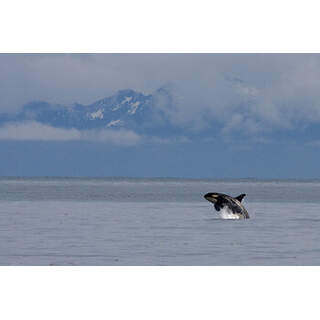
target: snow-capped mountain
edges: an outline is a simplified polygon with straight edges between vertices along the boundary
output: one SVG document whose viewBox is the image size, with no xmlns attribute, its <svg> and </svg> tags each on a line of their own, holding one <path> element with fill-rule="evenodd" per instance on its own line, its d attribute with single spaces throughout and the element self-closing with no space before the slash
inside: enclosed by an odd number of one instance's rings
<svg viewBox="0 0 320 320">
<path fill-rule="evenodd" d="M 55 127 L 66 128 L 88 129 L 99 128 L 118 128 L 133 129 L 137 131 L 142 131 L 150 127 L 155 115 L 155 111 L 154 104 L 155 100 L 153 95 L 147 95 L 131 90 L 122 90 L 109 97 L 97 101 L 89 105 L 74 104 L 70 106 L 55 105 L 45 102 L 32 102 L 27 104 L 23 107 L 22 111 L 15 115 L 0 114 L 0 126 L 7 122 L 35 121 Z"/>
</svg>

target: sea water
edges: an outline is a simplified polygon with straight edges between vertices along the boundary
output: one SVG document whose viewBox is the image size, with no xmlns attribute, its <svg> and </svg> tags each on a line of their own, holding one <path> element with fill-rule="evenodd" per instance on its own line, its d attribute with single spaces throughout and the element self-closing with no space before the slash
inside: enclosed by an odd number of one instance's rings
<svg viewBox="0 0 320 320">
<path fill-rule="evenodd" d="M 122 265 L 126 266 L 139 265 L 279 265 L 320 265 L 320 181 L 202 180 L 167 179 L 91 178 L 0 178 L 0 265 Z M 220 192 L 235 196 L 243 193 L 247 194 L 243 202 L 250 216 L 249 220 L 235 220 L 221 219 L 211 204 L 202 197 L 209 192 Z"/>
</svg>

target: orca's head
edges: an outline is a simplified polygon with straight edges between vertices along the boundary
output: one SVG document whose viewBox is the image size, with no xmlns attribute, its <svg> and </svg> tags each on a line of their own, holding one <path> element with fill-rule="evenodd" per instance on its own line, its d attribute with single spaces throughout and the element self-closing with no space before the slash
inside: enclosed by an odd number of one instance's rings
<svg viewBox="0 0 320 320">
<path fill-rule="evenodd" d="M 217 202 L 217 198 L 222 194 L 219 193 L 208 193 L 204 195 L 204 198 L 208 201 L 214 204 Z"/>
</svg>

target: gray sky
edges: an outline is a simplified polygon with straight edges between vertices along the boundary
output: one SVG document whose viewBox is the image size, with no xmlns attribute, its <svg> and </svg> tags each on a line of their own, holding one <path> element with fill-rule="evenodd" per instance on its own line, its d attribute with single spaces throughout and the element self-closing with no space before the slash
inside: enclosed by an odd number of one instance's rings
<svg viewBox="0 0 320 320">
<path fill-rule="evenodd" d="M 289 128 L 301 123 L 320 123 L 320 55 L 312 54 L 0 54 L 0 112 L 15 112 L 25 103 L 34 100 L 44 100 L 52 103 L 69 104 L 76 102 L 86 104 L 107 96 L 118 90 L 127 88 L 150 93 L 162 86 L 169 88 L 174 97 L 174 108 L 167 109 L 168 116 L 176 124 L 197 129 L 207 126 L 211 119 L 217 119 L 223 123 L 225 134 L 238 128 L 238 124 L 242 123 L 241 129 L 250 133 L 277 128 Z"/>
</svg>

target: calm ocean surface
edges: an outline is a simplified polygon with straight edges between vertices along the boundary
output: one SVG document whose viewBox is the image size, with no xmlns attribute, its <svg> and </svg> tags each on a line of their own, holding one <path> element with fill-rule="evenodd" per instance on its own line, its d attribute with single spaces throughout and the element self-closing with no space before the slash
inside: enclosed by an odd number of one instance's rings
<svg viewBox="0 0 320 320">
<path fill-rule="evenodd" d="M 156 179 L 133 179 L 117 178 L 100 179 L 60 178 L 0 178 L 0 265 L 320 265 L 320 181 L 275 181 L 241 180 L 231 181 Z M 245 192 L 247 195 L 243 202 L 252 218 L 248 220 L 223 220 L 219 218 L 211 204 L 203 199 L 203 194 L 209 192 L 221 192 L 235 196 Z"/>
</svg>

